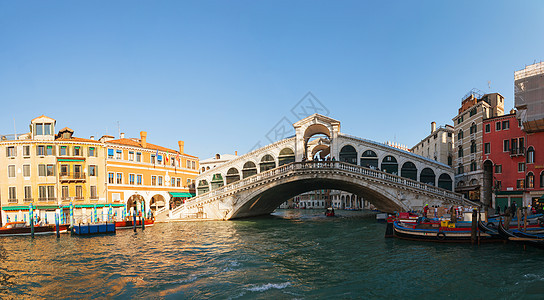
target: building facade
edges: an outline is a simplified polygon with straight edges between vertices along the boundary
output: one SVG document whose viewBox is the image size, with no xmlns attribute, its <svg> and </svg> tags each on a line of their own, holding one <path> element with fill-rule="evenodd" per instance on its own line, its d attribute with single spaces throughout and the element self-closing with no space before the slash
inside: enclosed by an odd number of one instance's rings
<svg viewBox="0 0 544 300">
<path fill-rule="evenodd" d="M 109 136 L 104 136 L 100 139 L 107 148 L 106 166 L 108 194 L 108 198 L 114 203 L 126 205 L 128 210 L 139 209 L 143 203 L 147 211 L 155 211 L 163 209 L 172 209 L 182 204 L 186 199 L 195 196 L 194 180 L 198 173 L 199 166 L 197 157 L 184 153 L 184 141 L 178 141 L 179 151 L 152 144 L 147 142 L 147 132 L 142 131 L 139 138 L 125 138 L 123 133 L 119 139 L 113 139 Z"/>
<path fill-rule="evenodd" d="M 454 126 L 447 125 L 436 128 L 436 122 L 431 122 L 431 133 L 425 138 L 420 141 L 420 142 L 410 149 L 410 151 L 418 155 L 452 166 L 453 162 Z"/>
<path fill-rule="evenodd" d="M 488 195 L 484 195 L 483 182 L 483 168 L 482 164 L 483 144 L 482 140 L 483 136 L 483 132 L 482 128 L 484 119 L 492 117 L 504 115 L 504 97 L 497 93 L 487 94 L 483 95 L 473 90 L 463 97 L 462 106 L 460 107 L 457 116 L 453 117 L 455 138 L 453 156 L 453 165 L 455 169 L 455 191 L 464 194 L 467 199 L 474 201 L 482 201 L 488 205 L 491 199 Z"/>
<path fill-rule="evenodd" d="M 41 116 L 32 120 L 30 126 L 30 132 L 10 138 L 3 137 L 0 143 L 0 157 L 0 168 L 6 171 L 0 173 L 0 194 L 2 209 L 2 221 L 28 221 L 29 204 L 33 205 L 36 214 L 45 223 L 55 223 L 54 213 L 58 209 L 62 212 L 64 221 L 69 216 L 70 204 L 73 209 L 73 215 L 76 221 L 85 222 L 91 217 L 91 209 L 97 207 L 101 216 L 109 207 L 111 203 L 107 198 L 105 180 L 105 149 L 103 144 L 96 140 L 73 137 L 73 130 L 65 128 L 55 134 L 56 120 L 45 116 Z"/>
</svg>

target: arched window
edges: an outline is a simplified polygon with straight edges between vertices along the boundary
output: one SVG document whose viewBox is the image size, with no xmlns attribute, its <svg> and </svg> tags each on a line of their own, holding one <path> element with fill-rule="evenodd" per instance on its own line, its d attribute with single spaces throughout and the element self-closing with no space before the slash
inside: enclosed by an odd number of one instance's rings
<svg viewBox="0 0 544 300">
<path fill-rule="evenodd" d="M 471 161 L 470 167 L 470 171 L 476 171 L 477 169 L 477 163 L 475 161 Z"/>
<path fill-rule="evenodd" d="M 477 146 L 475 141 L 472 141 L 471 146 L 471 153 L 476 153 L 477 151 Z"/>
<path fill-rule="evenodd" d="M 274 159 L 271 155 L 267 154 L 268 155 L 263 156 L 259 165 L 260 165 L 260 172 L 262 172 L 275 168 L 276 166 Z"/>
<path fill-rule="evenodd" d="M 421 171 L 420 178 L 420 182 L 431 185 L 435 186 L 435 174 L 433 170 L 429 168 L 425 168 Z"/>
<path fill-rule="evenodd" d="M 463 138 L 463 131 L 461 130 L 459 130 L 458 135 L 458 140 L 462 140 Z"/>
<path fill-rule="evenodd" d="M 534 156 L 535 152 L 533 147 L 531 145 L 527 150 L 526 157 L 527 155 L 527 162 L 528 164 L 533 163 L 534 163 Z"/>
<path fill-rule="evenodd" d="M 464 172 L 464 168 L 463 164 L 459 163 L 458 166 L 457 174 L 463 174 Z"/>
<path fill-rule="evenodd" d="M 245 178 L 257 174 L 257 169 L 255 163 L 251 162 L 253 161 L 247 161 L 243 166 L 242 173 L 242 177 Z"/>
<path fill-rule="evenodd" d="M 343 147 L 342 148 L 339 155 L 339 159 L 341 162 L 345 162 L 356 165 L 357 163 L 357 153 L 354 147 L 350 145 L 347 145 Z"/>
<path fill-rule="evenodd" d="M 398 173 L 398 164 L 396 158 L 390 155 L 387 156 L 383 158 L 381 166 L 382 171 L 392 174 L 397 175 Z"/>
<path fill-rule="evenodd" d="M 407 178 L 414 180 L 417 180 L 417 169 L 414 163 L 410 162 L 405 162 L 402 167 L 401 170 L 401 176 Z"/>
<path fill-rule="evenodd" d="M 450 154 L 447 159 L 447 162 L 449 166 L 452 166 L 453 160 L 452 156 Z"/>
<path fill-rule="evenodd" d="M 474 123 L 473 122 L 470 128 L 470 134 L 475 134 L 477 131 L 477 125 Z"/>
<path fill-rule="evenodd" d="M 361 156 L 360 162 L 361 166 L 369 168 L 378 168 L 378 160 L 377 155 L 374 151 L 370 150 L 365 150 Z"/>
<path fill-rule="evenodd" d="M 526 177 L 526 188 L 534 188 L 534 174 L 531 172 L 529 172 Z"/>
<path fill-rule="evenodd" d="M 226 184 L 229 184 L 237 181 L 240 180 L 240 175 L 238 169 L 234 168 L 230 168 L 227 172 L 226 179 Z"/>
<path fill-rule="evenodd" d="M 463 147 L 461 146 L 459 146 L 458 153 L 458 157 L 460 158 L 464 156 L 464 154 Z"/>
<path fill-rule="evenodd" d="M 291 163 L 295 161 L 295 156 L 293 150 L 292 150 L 289 148 L 285 148 L 281 150 L 278 157 L 279 162 L 279 166 L 280 166 Z"/>
<path fill-rule="evenodd" d="M 198 184 L 197 190 L 199 195 L 200 195 L 209 191 L 209 185 L 207 181 L 205 180 L 200 180 Z"/>
<path fill-rule="evenodd" d="M 543 170 L 540 174 L 540 187 L 543 188 L 544 186 L 544 172 Z"/>
</svg>

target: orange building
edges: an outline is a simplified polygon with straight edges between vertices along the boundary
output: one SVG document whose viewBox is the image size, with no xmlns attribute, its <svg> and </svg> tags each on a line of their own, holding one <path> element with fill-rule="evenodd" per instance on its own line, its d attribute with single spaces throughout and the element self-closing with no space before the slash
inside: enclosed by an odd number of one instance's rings
<svg viewBox="0 0 544 300">
<path fill-rule="evenodd" d="M 107 198 L 113 203 L 126 204 L 128 213 L 132 208 L 139 208 L 141 203 L 145 203 L 145 210 L 156 212 L 173 208 L 181 204 L 186 199 L 195 196 L 194 182 L 199 170 L 198 158 L 184 153 L 184 142 L 179 140 L 179 151 L 152 144 L 147 142 L 147 132 L 142 131 L 139 138 L 125 138 L 123 133 L 119 139 L 114 139 L 110 136 L 104 136 L 99 140 L 103 142 L 107 148 L 106 167 Z"/>
</svg>

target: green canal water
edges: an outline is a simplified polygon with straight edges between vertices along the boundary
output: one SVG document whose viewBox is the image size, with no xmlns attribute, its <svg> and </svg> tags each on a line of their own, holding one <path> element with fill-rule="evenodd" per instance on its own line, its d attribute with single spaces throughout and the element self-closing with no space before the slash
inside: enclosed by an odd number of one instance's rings
<svg viewBox="0 0 544 300">
<path fill-rule="evenodd" d="M 361 212 L 337 212 L 341 217 L 326 218 L 321 211 L 279 210 L 269 217 L 223 222 L 192 222 L 159 224 L 136 233 L 130 230 L 119 231 L 114 235 L 85 238 L 63 235 L 57 240 L 55 236 L 40 236 L 32 240 L 27 237 L 0 237 L 0 298 L 56 299 L 61 298 L 82 299 L 209 299 L 330 299 L 374 298 L 429 299 L 443 298 L 454 299 L 544 299 L 544 254 L 542 250 L 499 243 L 479 246 L 423 243 L 384 238 L 385 225 L 376 223 L 374 217 Z"/>
</svg>

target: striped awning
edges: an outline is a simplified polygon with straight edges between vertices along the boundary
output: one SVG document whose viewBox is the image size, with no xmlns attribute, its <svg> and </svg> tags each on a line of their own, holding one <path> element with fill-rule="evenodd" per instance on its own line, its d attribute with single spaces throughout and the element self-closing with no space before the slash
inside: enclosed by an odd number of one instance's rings
<svg viewBox="0 0 544 300">
<path fill-rule="evenodd" d="M 169 194 L 173 197 L 194 197 L 195 195 L 195 194 L 187 192 L 169 192 Z"/>
</svg>

